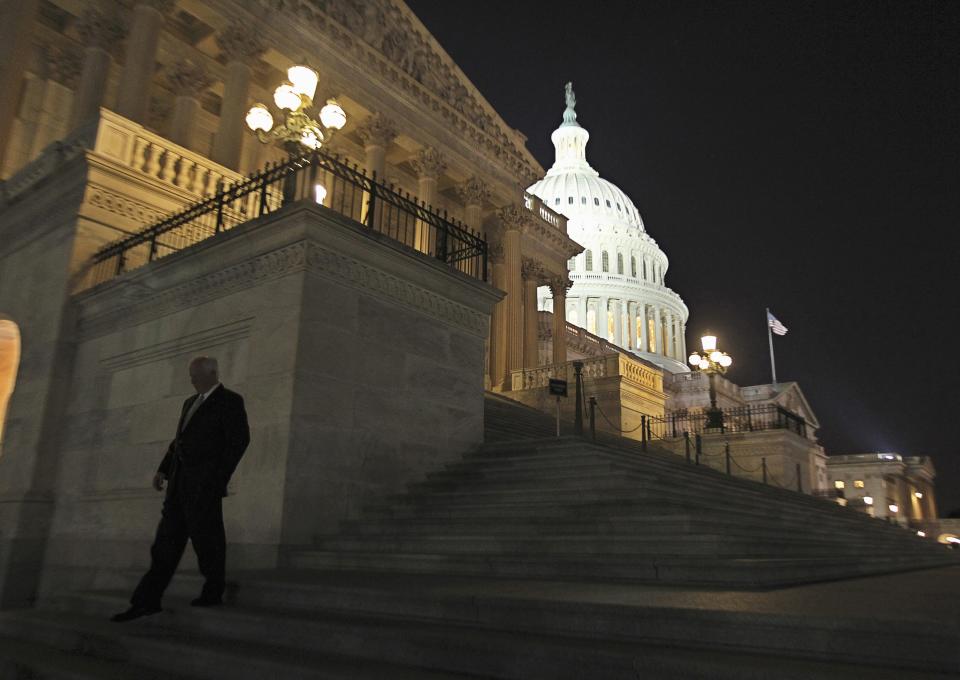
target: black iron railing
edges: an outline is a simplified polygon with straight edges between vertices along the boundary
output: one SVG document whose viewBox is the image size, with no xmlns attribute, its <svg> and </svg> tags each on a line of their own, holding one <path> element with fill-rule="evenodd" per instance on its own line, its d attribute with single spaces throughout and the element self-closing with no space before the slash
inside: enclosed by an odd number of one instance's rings
<svg viewBox="0 0 960 680">
<path fill-rule="evenodd" d="M 747 432 L 769 430 L 788 430 L 802 437 L 807 438 L 807 423 L 802 417 L 774 404 L 762 406 L 721 409 L 723 428 L 707 428 L 708 414 L 704 411 L 677 413 L 668 413 L 664 418 L 648 417 L 648 438 L 674 439 L 683 437 L 684 433 L 695 434 L 710 432 Z"/>
<path fill-rule="evenodd" d="M 183 249 L 253 219 L 275 211 L 287 203 L 304 198 L 315 198 L 317 185 L 326 190 L 323 205 L 392 239 L 444 262 L 453 268 L 478 279 L 487 280 L 487 244 L 478 233 L 399 190 L 367 176 L 363 170 L 327 153 L 315 151 L 266 168 L 235 184 L 220 187 L 216 193 L 153 225 L 101 248 L 92 258 L 88 281 L 91 286 L 111 279 L 124 272 Z"/>
</svg>

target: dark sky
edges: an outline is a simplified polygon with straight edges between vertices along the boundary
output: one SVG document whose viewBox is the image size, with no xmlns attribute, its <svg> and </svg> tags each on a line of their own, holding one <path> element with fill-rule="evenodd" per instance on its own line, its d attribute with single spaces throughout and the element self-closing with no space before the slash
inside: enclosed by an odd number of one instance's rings
<svg viewBox="0 0 960 680">
<path fill-rule="evenodd" d="M 767 305 L 790 330 L 775 342 L 778 379 L 799 381 L 821 422 L 820 438 L 828 453 L 887 451 L 934 457 L 941 515 L 960 508 L 960 378 L 954 337 L 958 330 L 957 229 L 960 225 L 960 2 L 841 2 L 732 2 L 581 2 L 408 0 L 410 6 L 504 119 L 529 137 L 528 147 L 545 168 L 553 162 L 550 134 L 562 120 L 564 82 L 574 81 L 579 122 L 591 132 L 587 160 L 635 201 L 649 231 L 671 260 L 666 282 L 690 305 L 688 347 L 709 327 L 735 359 L 729 377 L 741 385 L 771 382 L 764 311 Z"/>
</svg>

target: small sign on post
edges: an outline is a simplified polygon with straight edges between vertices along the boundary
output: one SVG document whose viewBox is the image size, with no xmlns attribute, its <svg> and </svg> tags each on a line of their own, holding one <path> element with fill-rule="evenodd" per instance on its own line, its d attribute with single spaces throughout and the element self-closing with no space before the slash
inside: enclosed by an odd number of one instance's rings
<svg viewBox="0 0 960 680">
<path fill-rule="evenodd" d="M 549 394 L 556 397 L 556 436 L 561 437 L 560 420 L 560 399 L 567 397 L 567 381 L 562 379 L 554 378 L 549 378 Z"/>
</svg>

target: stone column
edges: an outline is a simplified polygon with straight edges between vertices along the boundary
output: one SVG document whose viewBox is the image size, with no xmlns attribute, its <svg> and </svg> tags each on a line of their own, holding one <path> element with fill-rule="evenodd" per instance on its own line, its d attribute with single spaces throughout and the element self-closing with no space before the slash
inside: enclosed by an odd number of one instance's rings
<svg viewBox="0 0 960 680">
<path fill-rule="evenodd" d="M 438 178 L 446 168 L 445 160 L 439 151 L 433 147 L 425 147 L 419 151 L 416 157 L 411 163 L 418 176 L 418 199 L 426 206 L 432 208 L 437 198 L 436 190 Z M 426 223 L 417 221 L 414 246 L 418 250 L 425 253 L 431 253 L 434 236 Z"/>
<path fill-rule="evenodd" d="M 479 178 L 474 176 L 458 188 L 458 192 L 465 205 L 465 224 L 479 232 L 481 223 L 482 213 L 482 206 L 490 197 L 490 191 L 487 185 Z"/>
<path fill-rule="evenodd" d="M 491 318 L 489 372 L 492 389 L 503 388 L 504 379 L 507 374 L 507 337 L 506 332 L 507 304 L 506 300 L 501 300 L 493 309 Z M 489 244 L 488 257 L 491 264 L 492 274 L 492 283 L 496 288 L 506 291 L 507 287 L 506 277 L 506 270 L 503 244 L 498 242 Z"/>
<path fill-rule="evenodd" d="M 605 296 L 598 297 L 597 312 L 597 330 L 596 335 L 606 340 L 610 341 L 609 324 L 609 298 Z"/>
<path fill-rule="evenodd" d="M 628 316 L 627 323 L 629 330 L 629 334 L 628 349 L 637 349 L 637 302 L 628 302 Z"/>
<path fill-rule="evenodd" d="M 537 289 L 544 276 L 544 270 L 542 265 L 532 258 L 524 257 L 522 261 L 523 295 L 523 340 L 524 344 L 523 357 L 524 368 L 536 368 L 539 364 L 538 320 L 537 299 Z"/>
<path fill-rule="evenodd" d="M 573 284 L 564 276 L 552 276 L 549 283 L 553 300 L 552 352 L 552 364 L 559 364 L 567 361 L 566 334 L 566 298 L 567 290 Z M 559 377 L 565 378 L 565 375 Z"/>
<path fill-rule="evenodd" d="M 383 182 L 386 169 L 386 151 L 390 144 L 397 135 L 396 127 L 393 121 L 380 113 L 375 113 L 368 117 L 358 126 L 357 131 L 364 145 L 365 165 L 368 174 L 376 177 L 377 181 Z"/>
<path fill-rule="evenodd" d="M 638 302 L 637 315 L 641 319 L 640 330 L 640 345 L 639 349 L 644 352 L 649 352 L 648 326 L 647 317 L 646 306 L 643 302 Z"/>
<path fill-rule="evenodd" d="M 69 117 L 75 91 L 77 87 L 82 63 L 80 51 L 70 47 L 64 49 L 49 47 L 46 53 L 46 79 L 40 84 L 37 99 L 37 114 L 28 126 L 28 121 L 21 118 L 18 126 L 15 122 L 14 131 L 19 127 L 23 138 L 19 140 L 19 151 L 24 160 L 34 158 L 53 141 L 64 138 L 68 131 Z M 12 146 L 8 151 L 8 161 L 15 150 Z M 29 88 L 24 94 L 24 105 L 29 94 Z"/>
<path fill-rule="evenodd" d="M 167 81 L 172 91 L 176 93 L 174 101 L 169 133 L 171 141 L 188 148 L 193 148 L 194 128 L 196 124 L 196 116 L 200 109 L 200 96 L 211 83 L 211 79 L 203 67 L 188 60 L 180 60 L 168 68 Z"/>
<path fill-rule="evenodd" d="M 7 3 L 2 13 L 3 21 L 0 25 L 0 92 L 5 93 L 0 99 L 0 168 L 4 159 L 17 113 L 18 97 L 14 95 L 19 92 L 31 51 L 34 21 L 40 0 L 21 0 Z"/>
<path fill-rule="evenodd" d="M 581 294 L 577 300 L 578 318 L 578 325 L 586 330 L 587 328 L 588 300 L 585 295 Z"/>
<path fill-rule="evenodd" d="M 174 4 L 173 0 L 137 0 L 133 10 L 128 39 L 126 43 L 126 60 L 120 77 L 117 101 L 117 113 L 141 124 L 146 124 L 150 97 L 150 86 L 154 76 L 159 38 L 164 19 L 164 14 L 170 11 Z"/>
<path fill-rule="evenodd" d="M 675 345 L 675 336 L 674 319 L 672 311 L 666 310 L 666 328 L 667 334 L 665 355 L 672 358 L 676 358 Z"/>
<path fill-rule="evenodd" d="M 614 337 L 613 342 L 617 345 L 623 347 L 622 328 L 622 300 L 612 300 L 612 311 L 614 319 Z"/>
<path fill-rule="evenodd" d="M 681 361 L 686 362 L 687 360 L 688 354 L 686 342 L 686 324 L 681 322 Z"/>
<path fill-rule="evenodd" d="M 77 29 L 85 49 L 79 84 L 74 100 L 69 128 L 74 129 L 99 115 L 99 109 L 103 104 L 112 61 L 111 50 L 122 38 L 125 32 L 117 16 L 104 14 L 94 9 L 87 9 L 78 22 Z"/>
<path fill-rule="evenodd" d="M 654 352 L 660 354 L 664 354 L 664 343 L 662 323 L 662 310 L 659 306 L 653 308 L 654 332 L 655 347 Z"/>
<path fill-rule="evenodd" d="M 506 328 L 506 374 L 504 378 L 506 385 L 510 385 L 509 371 L 523 369 L 523 291 L 521 241 L 521 231 L 528 219 L 525 207 L 509 204 L 497 212 L 504 230 L 503 235 L 506 298 L 501 304 L 506 304 L 505 324 Z"/>
<path fill-rule="evenodd" d="M 220 113 L 220 118 L 211 156 L 214 161 L 235 170 L 239 169 L 239 162 L 241 158 L 244 136 L 246 114 L 253 102 L 249 101 L 249 92 L 252 73 L 250 62 L 264 53 L 266 49 L 254 25 L 234 22 L 221 31 L 216 37 L 216 42 L 226 59 L 226 75 Z"/>
</svg>

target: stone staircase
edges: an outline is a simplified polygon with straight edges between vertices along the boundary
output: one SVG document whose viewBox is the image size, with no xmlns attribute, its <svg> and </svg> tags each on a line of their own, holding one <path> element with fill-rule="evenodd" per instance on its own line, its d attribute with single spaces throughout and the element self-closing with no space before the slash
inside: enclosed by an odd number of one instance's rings
<svg viewBox="0 0 960 680">
<path fill-rule="evenodd" d="M 0 680 L 124 678 L 140 680 L 378 678 L 680 679 L 945 678 L 960 675 L 960 565 L 951 552 L 912 533 L 818 499 L 730 477 L 664 453 L 612 438 L 596 445 L 568 436 L 553 438 L 555 423 L 547 416 L 494 395 L 487 396 L 487 445 L 348 521 L 337 535 L 317 537 L 316 545 L 291 552 L 283 569 L 232 573 L 226 608 L 196 610 L 186 604 L 202 586 L 198 574 L 177 574 L 160 614 L 120 626 L 106 619 L 124 607 L 140 571 L 104 574 L 91 590 L 54 595 L 35 610 L 0 612 Z M 902 573 L 851 580 L 828 581 L 884 572 Z"/>
</svg>

